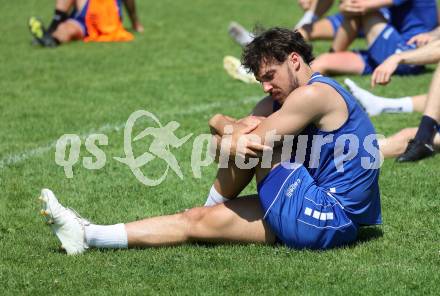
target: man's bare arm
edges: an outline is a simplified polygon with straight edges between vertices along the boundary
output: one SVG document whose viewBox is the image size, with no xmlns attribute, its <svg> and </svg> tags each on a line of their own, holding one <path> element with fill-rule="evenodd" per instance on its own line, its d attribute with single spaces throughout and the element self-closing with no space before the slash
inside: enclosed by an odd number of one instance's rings
<svg viewBox="0 0 440 296">
<path fill-rule="evenodd" d="M 225 128 L 227 126 L 232 126 L 233 129 L 238 127 L 237 124 L 237 120 L 234 118 L 221 114 L 215 114 L 209 121 L 208 123 L 210 128 L 213 135 L 219 135 L 221 138 L 224 134 Z"/>
<path fill-rule="evenodd" d="M 276 136 L 297 135 L 310 123 L 320 119 L 329 109 L 329 104 L 325 94 L 317 88 L 312 86 L 308 86 L 299 88 L 290 94 L 283 105 L 280 110 L 272 114 L 260 123 L 253 131 L 248 134 L 249 138 L 257 136 L 261 139 L 261 143 L 274 143 L 276 147 L 282 143 L 282 139 L 270 138 Z M 233 142 L 238 139 L 233 138 L 232 147 L 238 143 Z"/>
<path fill-rule="evenodd" d="M 399 64 L 412 64 L 421 65 L 438 63 L 440 60 L 440 39 L 427 44 L 426 46 L 409 51 L 407 51 L 396 54 Z"/>
<path fill-rule="evenodd" d="M 433 41 L 438 40 L 440 39 L 440 26 L 435 29 L 429 32 L 421 33 L 412 37 L 407 43 L 408 44 L 414 44 L 418 47 L 421 47 L 426 45 Z"/>
<path fill-rule="evenodd" d="M 427 44 L 427 45 L 416 49 L 395 54 L 386 59 L 383 63 L 376 68 L 373 73 L 371 79 L 371 84 L 373 87 L 377 84 L 387 84 L 391 79 L 392 74 L 394 73 L 397 68 L 399 64 L 410 64 L 421 65 L 437 63 L 440 61 L 440 40 L 438 40 Z"/>
</svg>

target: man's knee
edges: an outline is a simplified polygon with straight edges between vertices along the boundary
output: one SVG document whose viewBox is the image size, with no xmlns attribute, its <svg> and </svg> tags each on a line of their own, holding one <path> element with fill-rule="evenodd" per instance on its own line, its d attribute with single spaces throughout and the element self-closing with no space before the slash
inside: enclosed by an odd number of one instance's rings
<svg viewBox="0 0 440 296">
<path fill-rule="evenodd" d="M 207 212 L 209 212 L 209 207 L 196 207 L 198 208 L 193 208 L 188 210 L 181 214 L 184 221 L 185 225 L 187 225 L 186 230 L 186 235 L 190 240 L 192 239 L 196 239 L 199 235 L 199 231 L 201 227 L 202 229 L 203 223 L 203 222 L 206 218 Z"/>
<path fill-rule="evenodd" d="M 183 215 L 184 220 L 187 227 L 187 232 L 186 234 L 189 240 L 195 240 L 199 239 L 213 236 L 217 232 L 227 223 L 228 218 L 221 213 L 225 211 L 220 210 L 225 207 L 223 204 L 211 207 L 201 207 L 193 208 L 184 212 Z"/>
<path fill-rule="evenodd" d="M 59 40 L 61 42 L 67 42 L 73 40 L 81 39 L 83 37 L 83 33 L 81 28 L 80 25 L 75 22 L 76 21 L 67 20 L 59 25 L 57 29 L 53 34 L 53 36 Z"/>
</svg>

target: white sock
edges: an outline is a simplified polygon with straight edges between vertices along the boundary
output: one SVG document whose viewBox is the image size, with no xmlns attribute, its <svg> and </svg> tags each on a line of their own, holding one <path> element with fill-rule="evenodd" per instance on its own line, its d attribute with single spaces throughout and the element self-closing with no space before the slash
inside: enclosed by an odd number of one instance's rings
<svg viewBox="0 0 440 296">
<path fill-rule="evenodd" d="M 413 103 L 411 97 L 393 98 L 388 98 L 377 96 L 363 89 L 358 86 L 351 80 L 347 78 L 344 81 L 349 88 L 353 95 L 361 104 L 365 109 L 367 113 L 371 116 L 375 116 L 384 113 L 409 113 L 413 112 Z"/>
<path fill-rule="evenodd" d="M 127 248 L 128 246 L 127 233 L 125 227 L 125 225 L 121 223 L 121 224 L 110 225 L 106 226 L 98 225 L 91 224 L 85 227 L 85 235 L 87 244 L 91 247 L 102 248 Z"/>
<path fill-rule="evenodd" d="M 239 24 L 235 22 L 231 22 L 229 26 L 228 31 L 231 37 L 238 43 L 243 47 L 253 41 L 254 37 L 254 35 Z"/>
<path fill-rule="evenodd" d="M 314 13 L 313 11 L 309 10 L 310 11 L 306 11 L 303 16 L 298 22 L 295 26 L 294 29 L 296 30 L 302 27 L 307 24 L 310 24 L 317 20 L 318 18 Z"/>
<path fill-rule="evenodd" d="M 210 207 L 218 204 L 223 203 L 229 199 L 224 197 L 219 193 L 217 191 L 214 187 L 214 185 L 212 185 L 207 199 L 204 206 Z"/>
</svg>

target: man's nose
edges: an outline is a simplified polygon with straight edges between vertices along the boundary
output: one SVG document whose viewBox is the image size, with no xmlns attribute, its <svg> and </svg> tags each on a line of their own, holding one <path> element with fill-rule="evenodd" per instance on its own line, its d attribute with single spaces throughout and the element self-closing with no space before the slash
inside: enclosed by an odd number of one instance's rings
<svg viewBox="0 0 440 296">
<path fill-rule="evenodd" d="M 267 93 L 270 92 L 271 89 L 273 88 L 271 84 L 267 82 L 264 82 L 262 83 L 263 91 Z"/>
</svg>

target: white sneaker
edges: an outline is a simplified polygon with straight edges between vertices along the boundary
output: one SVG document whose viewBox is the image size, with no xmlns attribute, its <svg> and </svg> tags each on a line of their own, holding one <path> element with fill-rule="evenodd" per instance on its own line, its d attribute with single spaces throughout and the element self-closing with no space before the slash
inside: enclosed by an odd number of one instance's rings
<svg viewBox="0 0 440 296">
<path fill-rule="evenodd" d="M 231 77 L 235 79 L 240 80 L 246 83 L 258 83 L 253 74 L 248 72 L 247 71 L 241 64 L 240 60 L 232 56 L 225 56 L 223 62 L 223 66 L 226 71 Z"/>
<path fill-rule="evenodd" d="M 243 47 L 244 47 L 254 40 L 254 35 L 239 24 L 235 22 L 231 22 L 228 28 L 228 32 L 232 39 L 233 39 L 239 44 Z"/>
<path fill-rule="evenodd" d="M 45 217 L 47 223 L 51 228 L 53 232 L 58 238 L 62 244 L 61 248 L 65 250 L 68 255 L 82 254 L 88 247 L 85 238 L 85 232 L 84 227 L 90 224 L 90 222 L 82 218 L 74 211 L 65 207 L 60 204 L 52 191 L 48 189 L 43 189 L 39 198 L 42 203 L 41 215 Z"/>
</svg>

